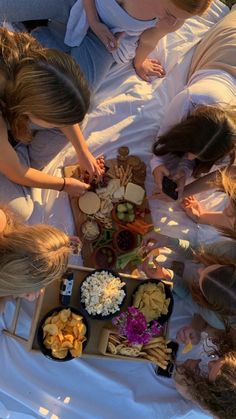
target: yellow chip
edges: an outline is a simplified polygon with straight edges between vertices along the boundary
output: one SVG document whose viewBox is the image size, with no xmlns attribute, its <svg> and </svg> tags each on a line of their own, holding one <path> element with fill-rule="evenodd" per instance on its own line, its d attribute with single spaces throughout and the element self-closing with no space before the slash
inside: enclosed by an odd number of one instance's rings
<svg viewBox="0 0 236 419">
<path fill-rule="evenodd" d="M 182 353 L 187 353 L 192 350 L 193 346 L 191 342 L 190 340 L 190 342 L 186 344 L 182 351 Z"/>
<path fill-rule="evenodd" d="M 60 319 L 59 314 L 56 314 L 52 316 L 51 319 L 51 323 L 53 324 L 57 323 Z"/>
<path fill-rule="evenodd" d="M 72 318 L 78 321 L 80 321 L 84 318 L 82 316 L 74 313 L 72 313 Z"/>
<path fill-rule="evenodd" d="M 52 355 L 56 358 L 60 359 L 64 359 L 67 355 L 68 353 L 68 349 L 64 349 L 62 350 L 52 350 Z"/>
<path fill-rule="evenodd" d="M 73 343 L 74 340 L 74 336 L 71 334 L 65 334 L 64 337 L 64 339 L 72 343 Z"/>
<path fill-rule="evenodd" d="M 82 353 L 82 344 L 81 340 L 77 339 L 75 339 L 74 342 L 73 346 L 75 350 L 79 350 L 77 349 L 81 350 Z"/>
<path fill-rule="evenodd" d="M 70 352 L 73 357 L 80 357 L 82 354 L 82 347 L 83 349 L 82 342 L 78 339 L 74 341 L 74 348 L 69 350 L 71 351 Z"/>
<path fill-rule="evenodd" d="M 87 329 L 84 323 L 80 324 L 78 328 L 80 336 L 84 336 L 86 333 Z"/>
<path fill-rule="evenodd" d="M 72 349 L 73 347 L 73 343 L 72 343 L 69 341 L 65 340 L 65 341 L 61 343 L 61 348 Z"/>
<path fill-rule="evenodd" d="M 69 318 L 71 314 L 71 310 L 69 309 L 64 309 L 62 310 L 61 310 L 59 314 L 60 318 L 60 320 L 64 323 L 66 323 Z"/>
<path fill-rule="evenodd" d="M 50 323 L 51 323 L 52 316 L 50 316 L 45 320 L 44 325 L 46 325 Z"/>
<path fill-rule="evenodd" d="M 62 344 L 61 343 L 58 337 L 56 336 L 55 335 L 54 340 L 51 345 L 51 349 L 54 350 L 60 350 Z"/>
<path fill-rule="evenodd" d="M 54 335 L 58 334 L 58 327 L 54 324 L 45 324 L 47 325 L 43 326 L 43 330 L 46 334 L 46 332 L 50 334 L 50 335 Z"/>
</svg>

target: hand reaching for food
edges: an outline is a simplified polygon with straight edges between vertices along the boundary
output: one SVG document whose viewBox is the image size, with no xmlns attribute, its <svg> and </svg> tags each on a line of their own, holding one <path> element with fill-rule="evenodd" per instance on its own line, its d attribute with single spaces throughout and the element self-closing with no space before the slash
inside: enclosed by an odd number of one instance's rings
<svg viewBox="0 0 236 419">
<path fill-rule="evenodd" d="M 79 196 L 84 194 L 90 187 L 90 185 L 81 181 L 71 177 L 72 178 L 64 178 L 65 184 L 64 188 L 63 190 L 72 196 Z"/>
<path fill-rule="evenodd" d="M 203 214 L 204 213 L 202 205 L 199 202 L 194 196 L 190 196 L 185 198 L 184 199 L 182 202 L 182 206 L 186 213 L 193 221 L 198 222 L 200 218 Z"/>
<path fill-rule="evenodd" d="M 154 230 L 146 234 L 143 239 L 143 243 L 142 244 L 146 252 L 147 253 L 151 251 L 156 248 L 168 247 L 170 243 L 170 239 L 168 236 L 158 233 L 160 232 L 155 232 L 155 228 Z"/>
<path fill-rule="evenodd" d="M 78 153 L 79 164 L 81 169 L 89 174 L 89 182 L 93 181 L 92 180 L 95 176 L 99 179 L 102 179 L 101 178 L 104 173 L 104 157 L 100 157 L 96 159 L 88 149 L 86 150 L 80 151 L 80 153 Z"/>
<path fill-rule="evenodd" d="M 192 327 L 192 325 L 187 325 L 183 327 L 177 332 L 176 338 L 178 342 L 189 346 L 189 350 L 191 350 L 191 345 L 196 345 L 200 342 L 201 336 L 201 332 Z M 188 352 L 187 350 L 184 352 Z"/>
<path fill-rule="evenodd" d="M 145 273 L 147 277 L 147 278 L 154 279 L 160 279 L 171 280 L 172 278 L 171 272 L 170 270 L 160 266 L 156 261 L 154 258 L 149 259 L 151 258 L 148 256 L 147 256 L 143 263 L 141 268 Z"/>
</svg>

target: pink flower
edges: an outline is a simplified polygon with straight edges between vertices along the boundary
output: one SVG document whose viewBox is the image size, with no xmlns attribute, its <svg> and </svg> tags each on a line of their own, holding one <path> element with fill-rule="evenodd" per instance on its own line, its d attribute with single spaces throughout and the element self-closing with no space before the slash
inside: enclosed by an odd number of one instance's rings
<svg viewBox="0 0 236 419">
<path fill-rule="evenodd" d="M 159 335 L 162 331 L 162 326 L 155 321 L 150 324 L 148 324 L 143 313 L 139 311 L 136 307 L 132 306 L 128 307 L 127 311 L 122 313 L 114 318 L 112 322 L 114 326 L 116 326 L 120 335 L 127 337 L 130 344 L 146 344 L 150 341 L 153 336 Z"/>
</svg>

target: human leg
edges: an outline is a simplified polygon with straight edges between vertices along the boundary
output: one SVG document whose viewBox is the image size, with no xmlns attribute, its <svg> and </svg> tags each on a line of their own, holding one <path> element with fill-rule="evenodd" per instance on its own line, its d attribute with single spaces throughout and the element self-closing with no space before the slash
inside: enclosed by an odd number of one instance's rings
<svg viewBox="0 0 236 419">
<path fill-rule="evenodd" d="M 31 189 L 27 187 L 17 184 L 11 181 L 5 176 L 2 174 L 0 174 L 0 204 L 6 204 L 25 221 L 27 221 L 33 213 L 34 205 L 31 195 Z M 21 144 L 16 149 L 16 150 L 21 162 L 26 166 L 29 166 L 29 160 L 27 148 L 25 145 Z"/>
<path fill-rule="evenodd" d="M 71 8 L 75 2 L 75 0 L 0 0 L 0 21 L 17 22 L 28 20 L 54 19 L 63 22 L 67 22 Z"/>
</svg>

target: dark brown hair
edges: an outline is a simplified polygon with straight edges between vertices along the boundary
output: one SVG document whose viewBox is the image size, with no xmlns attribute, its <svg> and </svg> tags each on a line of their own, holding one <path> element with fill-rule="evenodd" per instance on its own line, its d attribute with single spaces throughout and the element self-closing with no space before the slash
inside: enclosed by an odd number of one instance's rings
<svg viewBox="0 0 236 419">
<path fill-rule="evenodd" d="M 228 316 L 229 318 L 236 317 L 236 271 L 235 266 L 231 265 L 227 265 L 225 266 L 221 266 L 208 273 L 203 279 L 201 289 L 200 288 L 198 281 L 192 283 L 191 288 L 191 293 L 193 298 L 200 306 L 205 307 L 210 310 L 214 312 L 227 321 Z"/>
<path fill-rule="evenodd" d="M 42 120 L 57 126 L 73 125 L 82 121 L 89 108 L 90 99 L 90 95 L 87 83 L 78 65 L 73 58 L 62 52 L 55 50 L 42 48 L 38 42 L 30 35 L 22 33 L 11 33 L 4 28 L 0 28 L 0 68 L 1 84 L 5 78 L 5 84 L 4 89 L 0 92 L 4 116 L 9 122 L 12 132 L 16 139 L 26 142 L 31 141 L 31 134 L 27 114 L 31 113 L 34 116 Z"/>
<path fill-rule="evenodd" d="M 219 419 L 235 419 L 236 393 L 236 352 L 232 350 L 220 355 L 223 361 L 219 372 L 215 380 L 211 381 L 197 369 L 193 371 L 183 365 L 182 365 L 176 369 L 180 374 L 181 382 L 187 389 L 188 393 L 195 402 Z"/>
<path fill-rule="evenodd" d="M 159 138 L 154 145 L 153 149 L 153 153 L 158 156 L 162 156 L 170 153 L 181 157 L 187 153 L 191 153 L 199 157 L 195 159 L 196 164 L 193 173 L 193 177 L 198 177 L 203 173 L 207 173 L 216 162 L 228 155 L 230 156 L 230 164 L 234 163 L 235 157 L 236 131 L 236 108 L 222 108 L 218 106 L 210 106 L 200 105 L 183 121 L 173 127 Z"/>
</svg>

